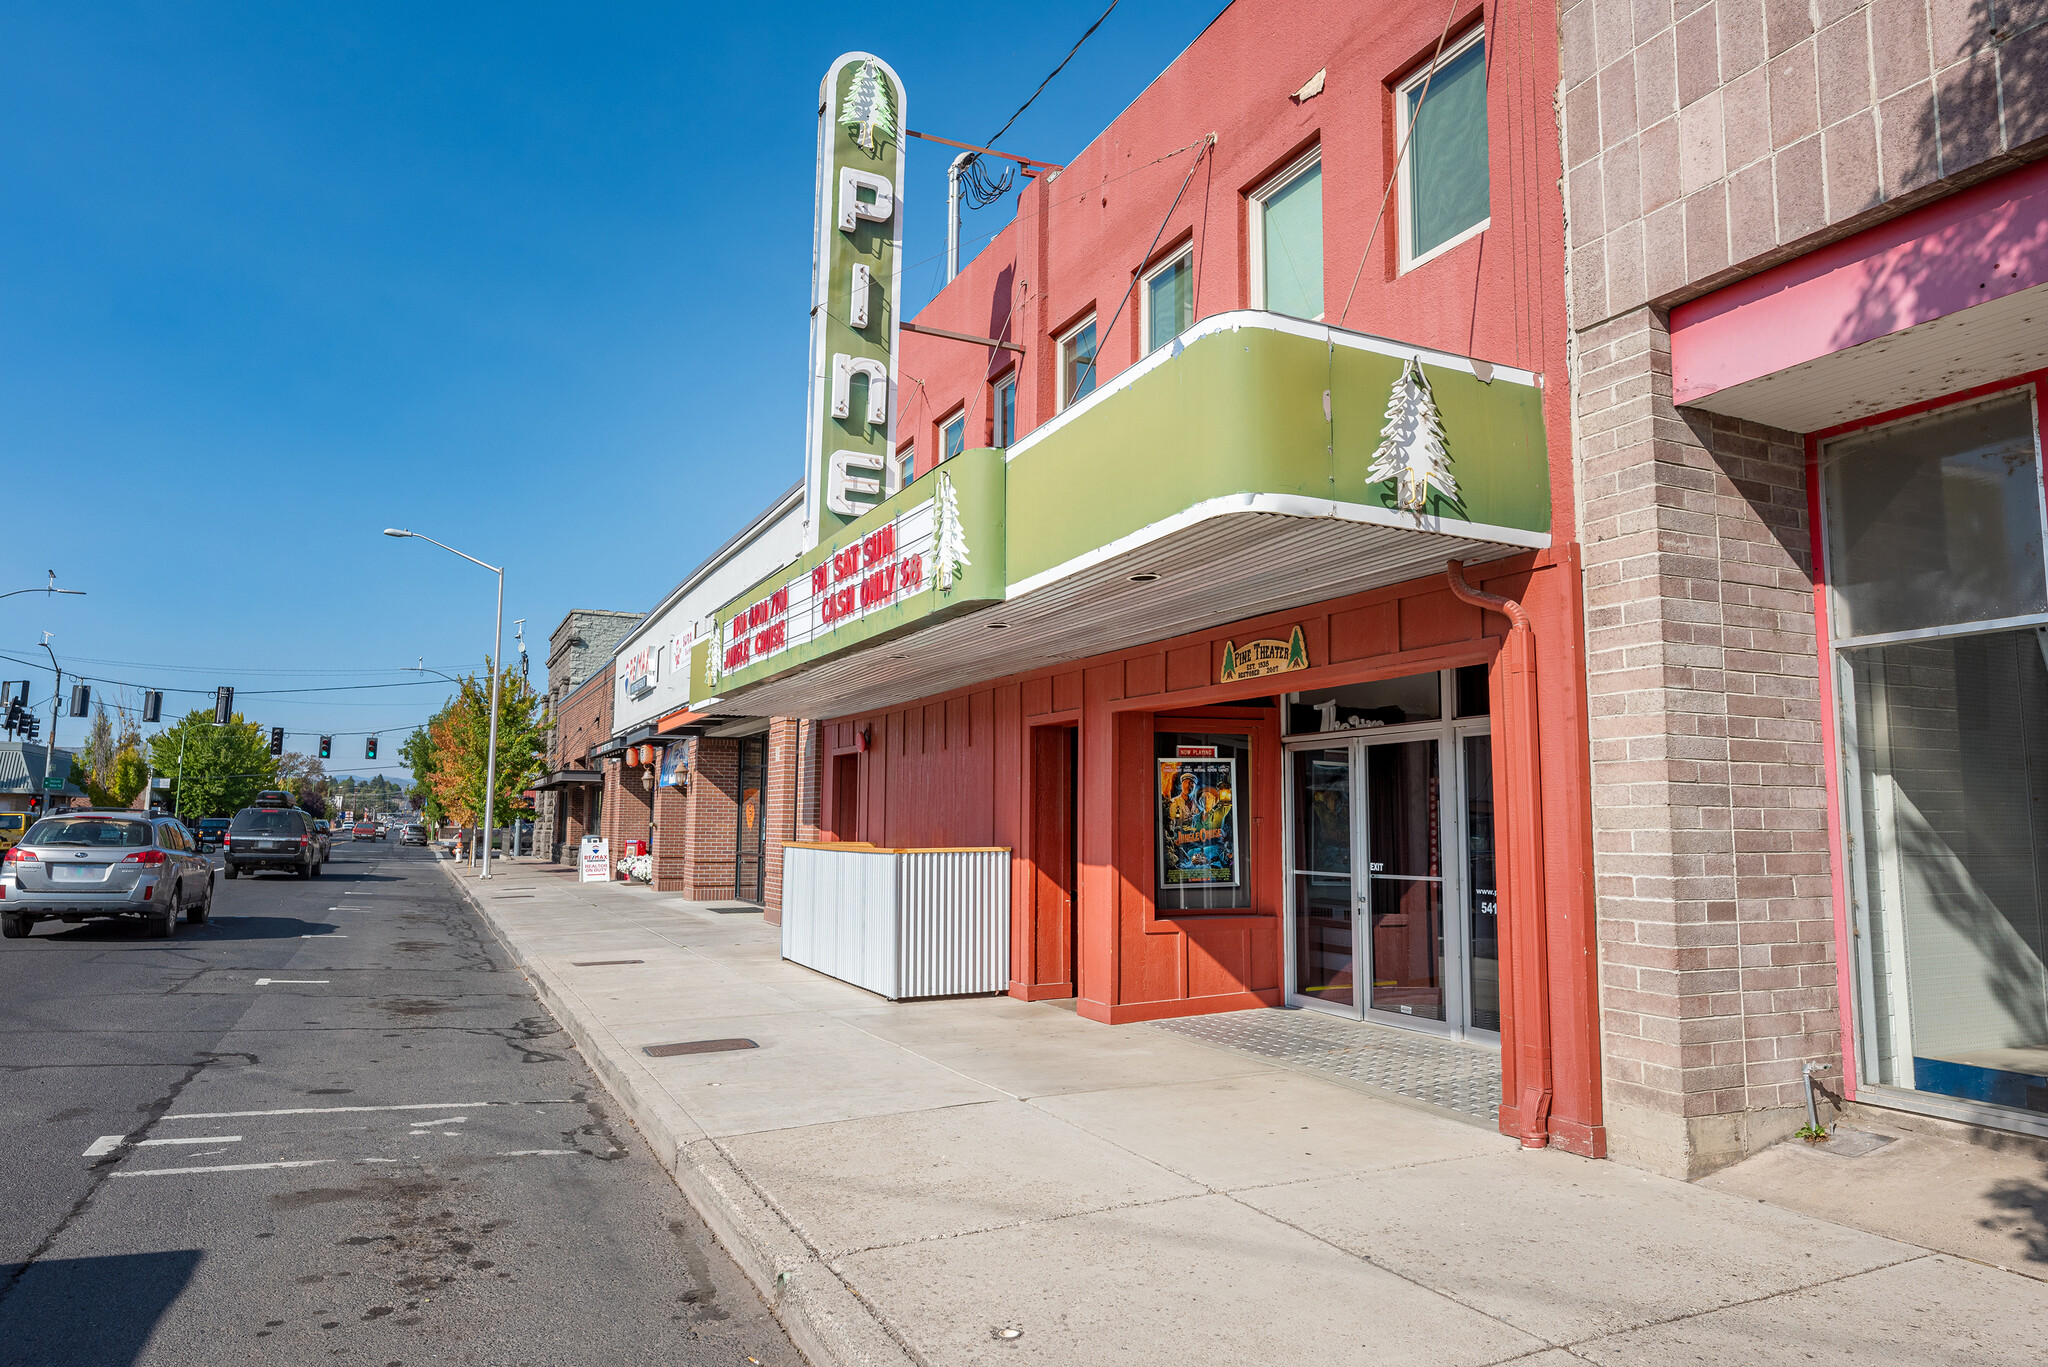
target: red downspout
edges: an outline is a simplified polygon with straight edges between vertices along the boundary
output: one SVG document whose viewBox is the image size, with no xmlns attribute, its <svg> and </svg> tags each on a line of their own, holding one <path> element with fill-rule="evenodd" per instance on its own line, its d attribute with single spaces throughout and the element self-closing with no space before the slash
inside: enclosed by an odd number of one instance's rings
<svg viewBox="0 0 2048 1367">
<path fill-rule="evenodd" d="M 1502 1016 L 1503 1105 L 1517 1117 L 1514 1130 L 1525 1148 L 1542 1148 L 1549 1143 L 1548 1121 L 1553 1095 L 1553 1060 L 1550 1009 L 1535 635 L 1527 612 L 1518 601 L 1473 589 L 1465 579 L 1462 561 L 1449 560 L 1445 571 L 1453 593 L 1461 602 L 1506 616 L 1512 625 L 1499 657 L 1501 722 L 1495 733 L 1501 738 L 1500 761 L 1508 875 L 1500 904 L 1511 958 L 1504 981 L 1512 995 Z"/>
</svg>

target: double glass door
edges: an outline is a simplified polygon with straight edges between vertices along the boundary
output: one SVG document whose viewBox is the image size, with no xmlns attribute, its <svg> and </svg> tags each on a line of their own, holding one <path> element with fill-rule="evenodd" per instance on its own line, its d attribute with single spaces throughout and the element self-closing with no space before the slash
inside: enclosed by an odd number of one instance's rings
<svg viewBox="0 0 2048 1367">
<path fill-rule="evenodd" d="M 1323 738 L 1290 746 L 1290 997 L 1300 1004 L 1456 1034 L 1498 1035 L 1499 973 L 1490 736 L 1483 729 L 1431 727 L 1428 734 L 1375 740 Z"/>
</svg>

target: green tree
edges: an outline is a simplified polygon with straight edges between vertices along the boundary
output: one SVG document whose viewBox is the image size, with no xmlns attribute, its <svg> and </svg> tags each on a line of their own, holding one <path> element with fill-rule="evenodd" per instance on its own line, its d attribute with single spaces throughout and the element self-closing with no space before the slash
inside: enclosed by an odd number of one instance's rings
<svg viewBox="0 0 2048 1367">
<path fill-rule="evenodd" d="M 226 726 L 216 726 L 211 709 L 194 709 L 175 724 L 149 739 L 150 760 L 159 775 L 176 779 L 173 802 L 177 813 L 188 820 L 211 816 L 228 816 L 250 803 L 258 791 L 276 786 L 277 760 L 269 754 L 267 732 L 237 714 Z"/>
<path fill-rule="evenodd" d="M 484 815 L 490 724 L 488 658 L 483 673 L 459 679 L 459 693 L 425 728 L 429 759 L 424 787 L 431 796 L 429 810 L 466 825 L 480 824 Z M 522 794 L 544 771 L 545 735 L 548 723 L 546 702 L 523 676 L 508 674 L 501 682 L 498 719 L 495 819 L 530 818 L 532 813 Z"/>
</svg>

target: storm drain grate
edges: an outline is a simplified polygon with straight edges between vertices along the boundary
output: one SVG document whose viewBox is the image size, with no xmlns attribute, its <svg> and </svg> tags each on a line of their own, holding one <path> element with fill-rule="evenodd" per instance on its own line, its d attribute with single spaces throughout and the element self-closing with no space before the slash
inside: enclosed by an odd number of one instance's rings
<svg viewBox="0 0 2048 1367">
<path fill-rule="evenodd" d="M 635 965 L 645 963 L 640 959 L 625 959 L 621 960 L 597 961 L 571 961 L 571 966 L 604 966 Z"/>
<path fill-rule="evenodd" d="M 1501 1069 L 1497 1050 L 1308 1010 L 1257 1009 L 1153 1022 L 1153 1027 L 1298 1068 L 1325 1073 L 1490 1122 L 1496 1118 L 1501 1099 Z"/>
<path fill-rule="evenodd" d="M 753 1040 L 741 1038 L 728 1038 L 645 1046 L 642 1052 L 651 1057 L 668 1057 L 751 1049 L 759 1047 Z"/>
</svg>

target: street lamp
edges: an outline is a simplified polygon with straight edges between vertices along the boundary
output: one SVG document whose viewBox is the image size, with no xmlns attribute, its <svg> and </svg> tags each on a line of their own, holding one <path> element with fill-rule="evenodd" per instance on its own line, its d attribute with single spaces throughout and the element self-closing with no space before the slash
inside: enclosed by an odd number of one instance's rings
<svg viewBox="0 0 2048 1367">
<path fill-rule="evenodd" d="M 54 583 L 55 577 L 54 570 L 48 571 L 49 579 L 46 586 L 28 588 L 0 593 L 0 598 L 26 593 L 41 592 L 47 594 L 59 594 L 85 596 L 87 591 L 56 588 Z"/>
<path fill-rule="evenodd" d="M 497 607 L 491 656 L 492 672 L 483 855 L 480 879 L 491 878 L 500 678 L 502 671 L 501 651 L 504 574 L 502 567 L 496 567 L 427 536 L 406 529 L 386 528 L 384 534 L 392 537 L 421 539 L 498 575 Z"/>
</svg>

